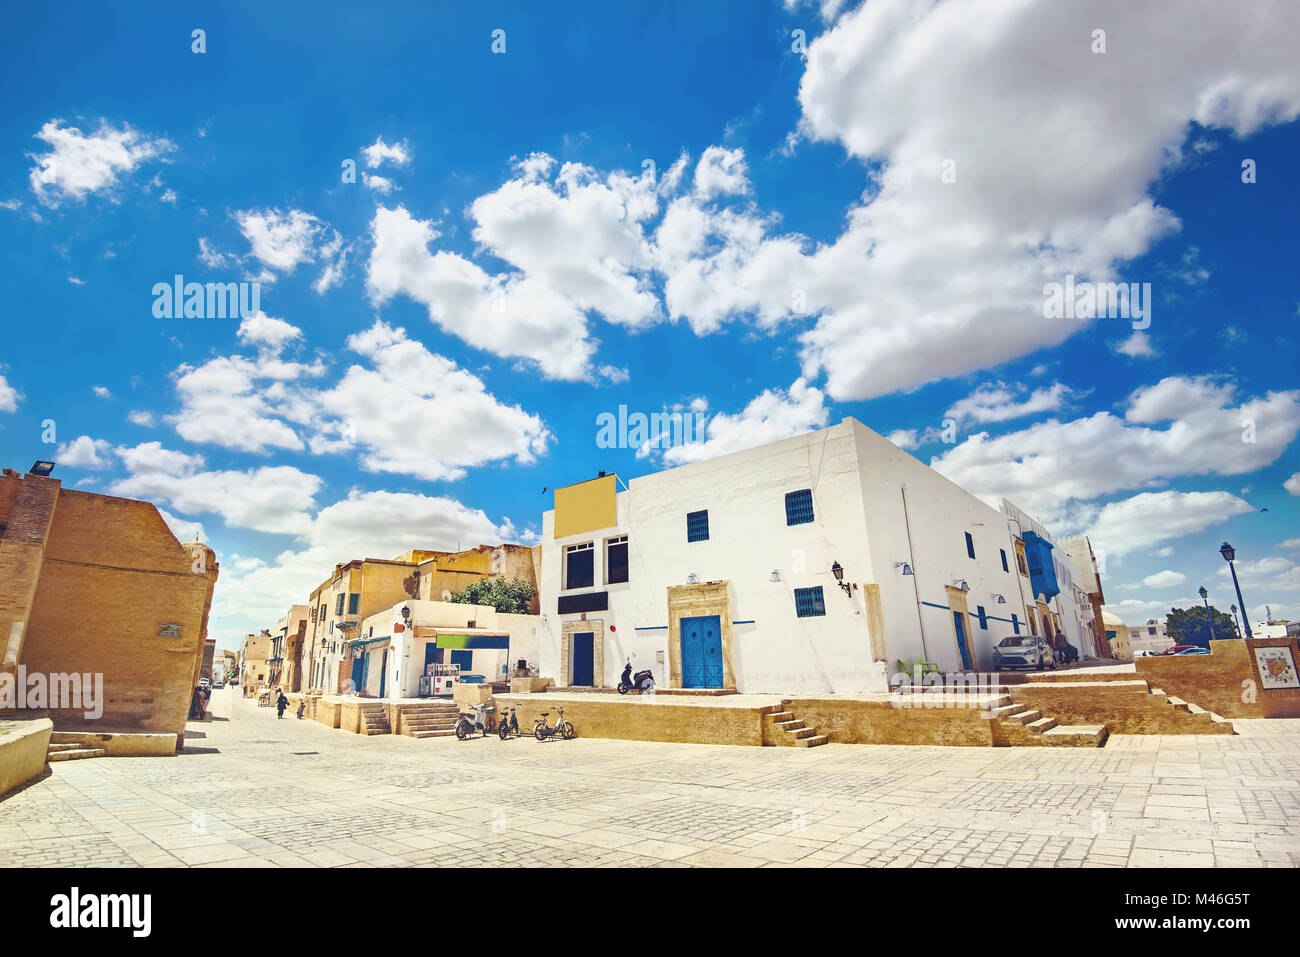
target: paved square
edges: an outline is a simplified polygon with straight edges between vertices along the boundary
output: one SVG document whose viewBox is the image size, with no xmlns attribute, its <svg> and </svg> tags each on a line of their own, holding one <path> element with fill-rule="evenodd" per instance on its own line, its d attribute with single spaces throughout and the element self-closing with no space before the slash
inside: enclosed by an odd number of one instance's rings
<svg viewBox="0 0 1300 957">
<path fill-rule="evenodd" d="M 580 738 L 574 741 L 416 739 L 394 736 L 361 737 L 260 709 L 226 689 L 213 696 L 215 721 L 190 725 L 186 752 L 175 758 L 115 758 L 57 763 L 49 775 L 0 800 L 0 865 L 7 866 L 891 866 L 1300 866 L 1300 720 L 1239 721 L 1237 736 L 1112 736 L 1105 749 L 887 747 L 831 744 L 815 749 L 696 746 Z"/>
</svg>

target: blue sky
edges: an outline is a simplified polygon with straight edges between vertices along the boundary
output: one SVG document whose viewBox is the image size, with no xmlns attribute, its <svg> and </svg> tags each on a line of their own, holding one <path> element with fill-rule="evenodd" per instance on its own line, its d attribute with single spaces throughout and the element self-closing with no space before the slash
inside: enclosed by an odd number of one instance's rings
<svg viewBox="0 0 1300 957">
<path fill-rule="evenodd" d="M 227 647 L 305 597 L 338 560 L 500 540 L 534 541 L 552 488 L 610 468 L 626 478 L 798 433 L 853 415 L 991 502 L 1004 493 L 1060 534 L 1087 531 L 1106 556 L 1107 599 L 1131 623 L 1186 602 L 1203 583 L 1222 608 L 1233 601 L 1215 548 L 1226 537 L 1238 548 L 1250 616 L 1300 617 L 1300 497 L 1296 158 L 1300 142 L 1300 31 L 1295 12 L 1260 5 L 1168 4 L 1162 21 L 1104 2 L 1084 13 L 1051 3 L 773 3 L 566 4 L 562 13 L 533 4 L 385 5 L 381 11 L 322 12 L 319 4 L 71 6 L 56 19 L 38 8 L 6 10 L 0 140 L 1 290 L 12 306 L 0 355 L 0 448 L 9 467 L 52 456 L 67 486 L 153 499 L 181 534 L 201 533 L 223 561 L 212 630 Z M 1066 278 L 1151 284 L 1151 321 L 1047 319 L 1043 285 Z M 595 417 L 623 405 L 632 411 L 698 410 L 708 427 L 699 441 L 668 450 L 598 449 Z M 194 282 L 260 282 L 259 317 L 157 319 L 152 288 L 179 273 Z"/>
</svg>

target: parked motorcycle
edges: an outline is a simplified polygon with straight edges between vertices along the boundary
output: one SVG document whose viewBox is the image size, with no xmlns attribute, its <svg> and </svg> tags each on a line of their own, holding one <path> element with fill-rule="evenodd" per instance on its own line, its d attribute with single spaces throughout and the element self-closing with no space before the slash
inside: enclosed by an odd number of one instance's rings
<svg viewBox="0 0 1300 957">
<path fill-rule="evenodd" d="M 501 716 L 498 721 L 497 732 L 501 740 L 505 740 L 512 734 L 519 737 L 520 732 L 516 714 L 516 708 L 512 706 L 508 710 L 508 716 L 504 708 Z"/>
<path fill-rule="evenodd" d="M 548 726 L 546 720 L 550 712 L 542 712 L 540 717 L 535 721 L 533 733 L 538 741 L 543 741 L 550 737 L 558 735 L 565 740 L 570 740 L 576 736 L 576 731 L 570 722 L 564 718 L 564 711 L 563 707 L 557 707 L 558 715 L 556 726 Z"/>
<path fill-rule="evenodd" d="M 619 694 L 625 694 L 631 690 L 637 690 L 643 693 L 652 692 L 655 686 L 653 672 L 648 669 L 640 671 L 633 675 L 629 658 L 617 687 Z"/>
<path fill-rule="evenodd" d="M 459 740 L 468 740 L 476 731 L 485 737 L 490 729 L 491 722 L 489 713 L 492 709 L 488 701 L 478 705 L 470 705 L 470 713 L 463 712 L 459 714 L 455 728 L 455 734 Z"/>
</svg>

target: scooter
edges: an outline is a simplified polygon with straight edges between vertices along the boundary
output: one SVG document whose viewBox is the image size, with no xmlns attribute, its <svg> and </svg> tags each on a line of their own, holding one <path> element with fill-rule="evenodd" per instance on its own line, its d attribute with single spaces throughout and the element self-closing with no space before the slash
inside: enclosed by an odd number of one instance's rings
<svg viewBox="0 0 1300 957">
<path fill-rule="evenodd" d="M 648 669 L 632 674 L 632 667 L 629 658 L 617 687 L 619 694 L 625 694 L 631 690 L 637 690 L 644 693 L 653 691 L 655 686 L 653 672 Z"/>
<path fill-rule="evenodd" d="M 467 740 L 477 731 L 485 738 L 490 728 L 490 717 L 487 713 L 492 709 L 488 702 L 477 705 L 470 705 L 471 713 L 460 713 L 455 727 L 455 733 L 458 740 Z"/>
<path fill-rule="evenodd" d="M 512 706 L 508 710 L 509 712 L 508 717 L 504 708 L 501 716 L 498 722 L 497 731 L 501 740 L 506 740 L 512 734 L 519 737 L 520 732 L 516 714 L 516 708 Z"/>
<path fill-rule="evenodd" d="M 564 711 L 563 707 L 557 707 L 558 715 L 556 726 L 549 726 L 546 720 L 550 713 L 549 711 L 542 712 L 540 717 L 536 719 L 533 731 L 534 735 L 538 741 L 545 741 L 548 737 L 558 736 L 565 740 L 570 740 L 576 737 L 576 731 L 570 722 L 564 718 Z"/>
</svg>

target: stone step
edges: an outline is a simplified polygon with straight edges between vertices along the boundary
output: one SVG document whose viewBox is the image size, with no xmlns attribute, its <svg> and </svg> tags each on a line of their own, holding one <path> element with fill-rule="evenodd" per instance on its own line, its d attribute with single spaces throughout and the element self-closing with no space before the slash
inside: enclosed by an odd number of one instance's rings
<svg viewBox="0 0 1300 957">
<path fill-rule="evenodd" d="M 802 726 L 796 729 L 787 729 L 787 733 L 794 735 L 796 739 L 804 739 L 816 736 L 816 729 Z"/>
<path fill-rule="evenodd" d="M 1207 715 L 1209 714 L 1208 710 L 1201 707 L 1193 703 L 1188 703 L 1188 710 L 1191 714 L 1198 715 Z"/>
<path fill-rule="evenodd" d="M 992 709 L 993 716 L 999 718 L 1012 716 L 1023 709 L 1022 705 L 1012 703 L 998 706 Z"/>
<path fill-rule="evenodd" d="M 1186 701 L 1180 698 L 1173 696 L 1167 696 L 1167 702 L 1177 710 L 1188 711 L 1188 705 Z"/>
<path fill-rule="evenodd" d="M 1042 718 L 1042 711 L 1034 709 L 1028 709 L 1013 714 L 1002 716 L 1022 725 L 1027 725 Z"/>
<path fill-rule="evenodd" d="M 80 748 L 76 749 L 60 751 L 47 754 L 47 761 L 52 762 L 57 762 L 98 757 L 107 754 L 106 749 L 92 748 Z"/>
<path fill-rule="evenodd" d="M 778 724 L 794 720 L 795 715 L 791 712 L 785 711 L 778 711 L 766 715 L 772 719 L 774 723 Z"/>
<path fill-rule="evenodd" d="M 453 727 L 448 729 L 428 730 L 423 730 L 409 731 L 404 735 L 419 739 L 442 736 L 454 736 L 455 732 Z"/>
<path fill-rule="evenodd" d="M 1105 725 L 1061 725 L 1041 733 L 1042 743 L 1050 746 L 1103 747 L 1108 736 L 1108 731 Z"/>
<path fill-rule="evenodd" d="M 60 743 L 51 743 L 48 747 L 47 752 L 51 753 L 81 749 L 87 746 L 79 741 L 71 741 Z"/>
<path fill-rule="evenodd" d="M 1058 722 L 1055 718 L 1045 717 L 1032 722 L 1025 726 L 1029 731 L 1040 734 L 1057 726 Z"/>
<path fill-rule="evenodd" d="M 796 746 L 807 748 L 816 747 L 828 743 L 829 739 L 829 735 L 814 735 L 809 737 L 805 737 L 798 740 Z"/>
<path fill-rule="evenodd" d="M 1227 724 L 1232 725 L 1231 720 L 1225 718 L 1213 712 L 1209 712 L 1212 723 Z"/>
</svg>

